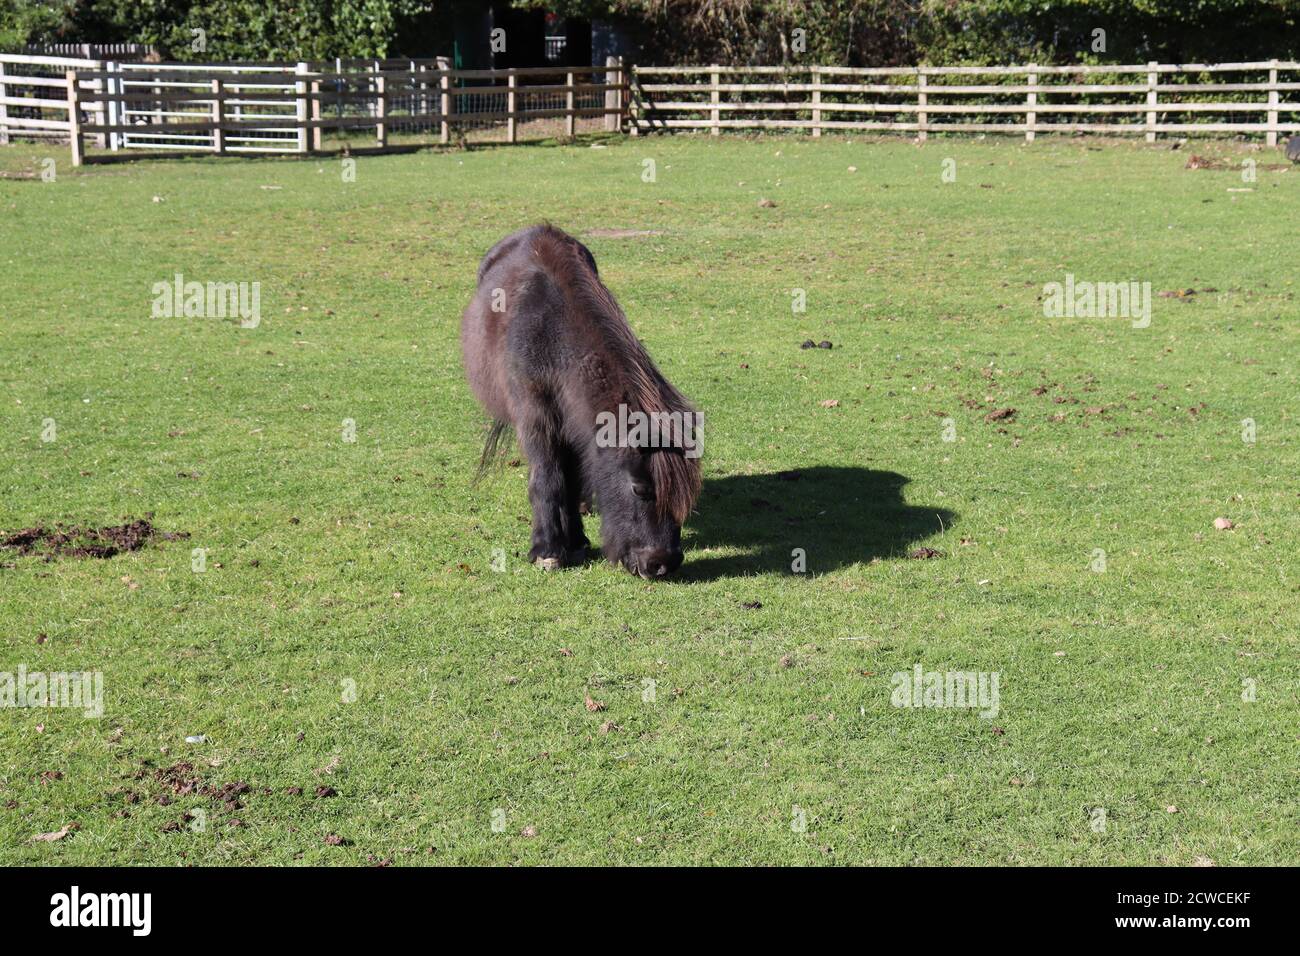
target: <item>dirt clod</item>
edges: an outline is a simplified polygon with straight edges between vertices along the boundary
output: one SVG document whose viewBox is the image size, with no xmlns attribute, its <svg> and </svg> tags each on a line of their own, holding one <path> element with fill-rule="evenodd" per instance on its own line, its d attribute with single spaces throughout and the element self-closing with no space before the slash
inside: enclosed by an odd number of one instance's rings
<svg viewBox="0 0 1300 956">
<path fill-rule="evenodd" d="M 57 558 L 110 558 L 118 554 L 138 550 L 153 539 L 174 540 L 190 537 L 188 532 L 162 532 L 152 524 L 150 515 L 142 518 L 126 518 L 123 524 L 100 527 L 69 525 L 59 522 L 51 526 L 38 525 L 11 533 L 0 540 L 0 547 L 14 549 L 19 556 L 37 555 L 49 560 Z"/>
</svg>

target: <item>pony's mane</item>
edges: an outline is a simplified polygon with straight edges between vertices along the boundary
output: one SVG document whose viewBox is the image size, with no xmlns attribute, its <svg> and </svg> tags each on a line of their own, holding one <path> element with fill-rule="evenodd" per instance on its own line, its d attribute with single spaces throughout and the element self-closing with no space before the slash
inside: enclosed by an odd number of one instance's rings
<svg viewBox="0 0 1300 956">
<path fill-rule="evenodd" d="M 610 372 L 619 378 L 631 409 L 650 415 L 657 413 L 676 413 L 673 421 L 694 422 L 697 412 L 691 404 L 660 372 L 632 329 L 619 305 L 596 273 L 589 253 L 574 238 L 548 224 L 539 228 L 533 247 L 534 253 L 550 273 L 567 278 L 562 285 L 573 300 L 573 305 L 599 326 L 616 366 Z M 677 523 L 683 523 L 698 497 L 702 482 L 699 460 L 684 455 L 685 436 L 674 426 L 673 446 L 649 453 L 649 466 L 656 494 L 656 506 L 661 517 L 672 516 Z"/>
</svg>

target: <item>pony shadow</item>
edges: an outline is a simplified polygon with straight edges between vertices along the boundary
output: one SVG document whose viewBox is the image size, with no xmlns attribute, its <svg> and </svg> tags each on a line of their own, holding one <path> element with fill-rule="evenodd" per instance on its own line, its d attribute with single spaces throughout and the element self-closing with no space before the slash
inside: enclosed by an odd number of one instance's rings
<svg viewBox="0 0 1300 956">
<path fill-rule="evenodd" d="M 857 563 L 905 557 L 920 540 L 953 526 L 957 515 L 948 509 L 908 504 L 902 490 L 911 479 L 897 473 L 853 467 L 816 466 L 766 474 L 732 476 L 705 480 L 696 515 L 688 523 L 687 557 L 677 579 L 686 581 L 774 572 L 791 573 L 797 549 L 803 549 L 807 573 L 825 573 Z M 708 553 L 711 548 L 739 549 L 745 553 L 715 556 Z"/>
</svg>

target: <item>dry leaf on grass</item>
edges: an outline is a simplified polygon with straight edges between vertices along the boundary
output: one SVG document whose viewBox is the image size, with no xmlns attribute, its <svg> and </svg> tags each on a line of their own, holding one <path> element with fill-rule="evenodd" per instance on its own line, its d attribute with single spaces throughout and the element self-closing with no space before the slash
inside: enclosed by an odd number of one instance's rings
<svg viewBox="0 0 1300 956">
<path fill-rule="evenodd" d="M 64 826 L 59 831 L 37 834 L 31 838 L 31 842 L 54 842 L 62 839 L 79 828 L 76 823 L 71 823 Z"/>
</svg>

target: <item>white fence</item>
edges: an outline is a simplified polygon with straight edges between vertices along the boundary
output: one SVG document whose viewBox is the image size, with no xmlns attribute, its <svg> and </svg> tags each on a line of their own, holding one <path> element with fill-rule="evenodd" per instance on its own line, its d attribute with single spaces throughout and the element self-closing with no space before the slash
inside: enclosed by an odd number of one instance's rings
<svg viewBox="0 0 1300 956">
<path fill-rule="evenodd" d="M 93 69 L 103 67 L 99 60 L 20 54 L 0 54 L 0 145 L 8 143 L 12 137 L 67 139 L 70 128 L 67 115 L 67 87 L 66 72 L 71 69 Z"/>
<path fill-rule="evenodd" d="M 0 143 L 12 136 L 52 136 L 70 141 L 75 165 L 83 162 L 87 142 L 112 151 L 151 149 L 218 153 L 306 153 L 322 148 L 323 132 L 374 129 L 376 147 L 387 148 L 392 133 L 430 133 L 443 143 L 474 130 L 514 143 L 523 135 L 575 135 L 581 124 L 613 131 L 622 129 L 627 87 L 622 61 L 611 57 L 604 66 L 454 71 L 445 60 L 336 61 L 329 63 L 207 65 L 116 62 L 0 54 Z"/>
<path fill-rule="evenodd" d="M 802 67 L 625 67 L 613 57 L 602 67 L 548 67 L 508 70 L 452 70 L 445 58 L 223 65 L 161 64 L 0 53 L 0 145 L 15 136 L 67 138 L 79 163 L 87 140 L 111 151 L 150 149 L 223 153 L 308 152 L 322 148 L 322 132 L 373 129 L 377 147 L 387 147 L 390 133 L 431 133 L 442 143 L 476 130 L 515 143 L 522 125 L 563 119 L 563 132 L 574 135 L 579 121 L 597 120 L 601 129 L 638 134 L 656 131 L 774 129 L 805 130 L 818 137 L 827 131 L 900 131 L 924 140 L 931 132 L 990 132 L 1022 135 L 1031 142 L 1038 133 L 1143 134 L 1149 142 L 1164 133 L 1257 135 L 1273 146 L 1283 134 L 1300 132 L 1300 63 L 1289 61 L 1213 64 L 1158 64 L 1119 66 L 980 66 L 892 68 Z"/>
<path fill-rule="evenodd" d="M 76 57 L 88 59 L 137 60 L 156 55 L 152 47 L 142 44 L 119 42 L 111 43 L 49 43 L 30 45 L 24 50 L 28 54 L 50 57 Z"/>
<path fill-rule="evenodd" d="M 804 67 L 632 67 L 630 133 L 705 129 L 715 136 L 723 130 L 763 128 L 809 130 L 814 137 L 832 129 L 912 132 L 923 141 L 930 132 L 995 132 L 1019 134 L 1032 141 L 1037 133 L 1143 134 L 1151 142 L 1161 133 L 1216 133 L 1263 134 L 1268 145 L 1276 145 L 1279 133 L 1300 132 L 1300 62 L 1277 61 L 1216 64 L 1159 64 L 1111 66 L 978 66 L 892 68 Z"/>
</svg>

